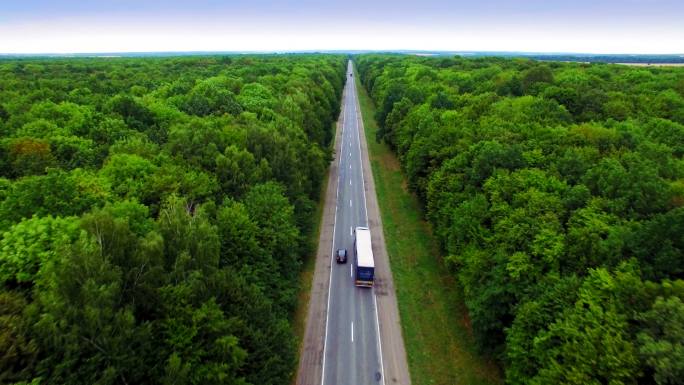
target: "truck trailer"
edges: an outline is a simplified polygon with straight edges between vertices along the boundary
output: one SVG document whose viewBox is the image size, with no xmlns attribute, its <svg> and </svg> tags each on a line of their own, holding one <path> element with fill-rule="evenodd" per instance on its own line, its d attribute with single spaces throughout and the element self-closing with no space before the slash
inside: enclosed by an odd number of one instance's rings
<svg viewBox="0 0 684 385">
<path fill-rule="evenodd" d="M 355 227 L 354 248 L 354 259 L 355 281 L 355 286 L 368 287 L 372 287 L 374 280 L 374 258 L 372 250 L 371 237 L 370 230 L 366 227 Z"/>
</svg>

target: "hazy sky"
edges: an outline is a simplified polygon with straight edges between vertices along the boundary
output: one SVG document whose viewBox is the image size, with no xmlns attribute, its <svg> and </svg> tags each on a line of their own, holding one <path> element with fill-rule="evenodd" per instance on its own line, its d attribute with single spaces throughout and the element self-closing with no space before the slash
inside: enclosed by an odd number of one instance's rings
<svg viewBox="0 0 684 385">
<path fill-rule="evenodd" d="M 613 53 L 684 53 L 684 0 L 450 0 L 356 0 L 300 1 L 254 0 L 248 1 L 208 0 L 0 0 L 0 53 L 179 51 L 270 51 L 332 49 L 399 49 Z"/>
</svg>

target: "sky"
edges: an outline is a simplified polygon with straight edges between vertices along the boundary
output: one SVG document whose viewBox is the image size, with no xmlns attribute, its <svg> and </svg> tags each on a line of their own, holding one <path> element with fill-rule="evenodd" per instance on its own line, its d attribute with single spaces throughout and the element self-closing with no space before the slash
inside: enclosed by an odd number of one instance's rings
<svg viewBox="0 0 684 385">
<path fill-rule="evenodd" d="M 0 53 L 86 53 L 111 52 L 226 51 L 373 50 L 519 51 L 528 52 L 625 53 L 684 53 L 684 0 L 391 0 L 283 0 L 187 0 L 0 0 Z"/>
</svg>

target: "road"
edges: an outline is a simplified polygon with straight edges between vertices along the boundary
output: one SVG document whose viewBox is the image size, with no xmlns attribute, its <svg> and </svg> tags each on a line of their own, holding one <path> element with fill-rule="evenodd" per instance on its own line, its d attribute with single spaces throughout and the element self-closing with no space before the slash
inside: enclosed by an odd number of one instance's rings
<svg viewBox="0 0 684 385">
<path fill-rule="evenodd" d="M 325 337 L 322 384 L 338 385 L 347 384 L 371 384 L 384 383 L 376 302 L 373 289 L 356 287 L 353 282 L 353 265 L 350 260 L 347 264 L 331 264 L 326 332 Z M 353 257 L 354 228 L 358 226 L 368 227 L 368 223 L 360 143 L 355 86 L 353 81 L 349 80 L 343 97 L 341 145 L 336 158 L 338 162 L 338 176 L 336 198 L 336 209 L 331 256 L 333 251 L 342 248 L 347 249 L 349 256 Z M 350 62 L 347 76 L 348 80 L 352 70 Z"/>
<path fill-rule="evenodd" d="M 410 385 L 410 381 L 396 299 L 374 186 L 355 84 L 352 77 L 352 65 L 349 61 L 340 117 L 335 136 L 335 159 L 330 168 L 330 176 L 327 188 L 316 263 L 307 318 L 307 323 L 297 375 L 297 385 L 369 385 L 373 384 L 392 385 Z M 371 230 L 376 267 L 374 288 L 358 288 L 354 286 L 351 260 L 346 264 L 335 264 L 333 254 L 338 248 L 347 248 L 349 257 L 353 256 L 353 228 L 357 226 L 368 226 Z"/>
</svg>

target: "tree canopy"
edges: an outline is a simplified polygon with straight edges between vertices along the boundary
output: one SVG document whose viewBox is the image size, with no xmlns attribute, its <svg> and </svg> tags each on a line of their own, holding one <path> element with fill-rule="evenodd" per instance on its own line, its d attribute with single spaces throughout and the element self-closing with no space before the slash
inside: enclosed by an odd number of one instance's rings
<svg viewBox="0 0 684 385">
<path fill-rule="evenodd" d="M 310 250 L 307 236 L 312 229 L 315 204 L 331 155 L 331 141 L 345 79 L 346 59 L 339 55 L 265 55 L 257 56 L 99 59 L 17 59 L 0 61 L 0 325 L 0 384 L 290 384 L 297 356 L 292 320 L 302 259 Z"/>
<path fill-rule="evenodd" d="M 377 105 L 378 137 L 396 151 L 409 184 L 422 203 L 442 247 L 444 259 L 463 288 L 474 334 L 481 349 L 494 355 L 505 369 L 508 384 L 682 384 L 682 301 L 684 297 L 684 207 L 682 135 L 684 128 L 683 70 L 675 68 L 647 68 L 618 65 L 548 62 L 500 58 L 418 57 L 402 55 L 362 55 L 355 58 L 361 81 Z"/>
</svg>

